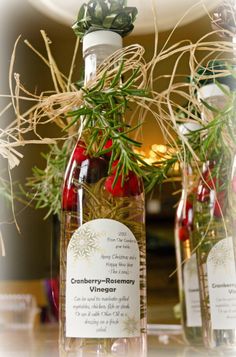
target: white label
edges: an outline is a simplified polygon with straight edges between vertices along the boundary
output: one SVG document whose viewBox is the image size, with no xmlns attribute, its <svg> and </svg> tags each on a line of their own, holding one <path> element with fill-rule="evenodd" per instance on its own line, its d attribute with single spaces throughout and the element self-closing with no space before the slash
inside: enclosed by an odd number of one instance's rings
<svg viewBox="0 0 236 357">
<path fill-rule="evenodd" d="M 211 250 L 207 259 L 207 268 L 209 291 L 210 309 L 211 313 L 212 327 L 214 329 L 236 329 L 236 276 L 233 241 L 231 237 L 219 241 Z"/>
<path fill-rule="evenodd" d="M 186 307 L 186 319 L 187 327 L 201 327 L 202 325 L 200 306 L 199 283 L 198 278 L 197 267 L 196 254 L 193 254 L 190 258 L 185 264 L 183 269 L 184 281 L 184 288 Z"/>
<path fill-rule="evenodd" d="M 132 232 L 123 224 L 117 221 L 109 219 L 96 219 L 84 224 L 73 234 L 68 246 L 67 255 L 66 298 L 66 337 L 89 338 L 137 337 L 140 336 L 140 289 L 139 276 L 140 272 L 139 251 L 138 244 Z"/>
</svg>

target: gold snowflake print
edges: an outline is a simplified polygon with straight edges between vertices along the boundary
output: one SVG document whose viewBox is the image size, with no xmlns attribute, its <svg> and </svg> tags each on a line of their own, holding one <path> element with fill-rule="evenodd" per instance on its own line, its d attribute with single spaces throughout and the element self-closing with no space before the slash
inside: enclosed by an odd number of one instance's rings
<svg viewBox="0 0 236 357">
<path fill-rule="evenodd" d="M 75 259 L 79 257 L 85 258 L 89 258 L 90 257 L 97 251 L 99 246 L 98 243 L 98 234 L 89 228 L 88 224 L 87 226 L 81 228 L 73 234 L 70 244 L 70 250 L 71 250 L 73 254 Z"/>
<path fill-rule="evenodd" d="M 136 334 L 134 333 L 139 331 L 139 323 L 138 319 L 137 319 L 134 317 L 127 317 L 127 319 L 123 322 L 124 326 L 124 330 L 130 335 L 135 335 L 133 334 Z"/>
<path fill-rule="evenodd" d="M 220 250 L 218 246 L 213 248 L 210 255 L 208 257 L 208 263 L 210 263 L 213 265 L 215 269 L 219 267 L 222 268 L 224 267 L 225 269 L 228 265 L 228 262 L 234 259 L 231 245 L 229 239 L 224 239 L 223 243 L 220 248 Z"/>
</svg>

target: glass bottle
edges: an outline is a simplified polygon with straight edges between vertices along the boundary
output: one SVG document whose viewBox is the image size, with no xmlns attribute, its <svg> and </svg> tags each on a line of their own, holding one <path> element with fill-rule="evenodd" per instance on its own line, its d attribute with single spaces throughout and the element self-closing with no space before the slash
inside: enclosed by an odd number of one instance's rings
<svg viewBox="0 0 236 357">
<path fill-rule="evenodd" d="M 112 163 L 113 172 L 108 175 L 108 166 L 111 155 L 107 154 L 102 157 L 92 157 L 87 154 L 84 142 L 80 139 L 77 143 L 69 161 L 64 180 L 62 210 L 62 221 L 60 282 L 61 286 L 60 303 L 60 356 L 67 357 L 114 356 L 146 356 L 146 263 L 145 230 L 144 216 L 145 212 L 143 187 L 141 179 L 131 172 L 125 177 L 124 186 L 120 176 L 114 186 L 115 171 L 117 162 Z M 85 62 L 85 83 L 94 78 L 98 65 L 122 45 L 121 37 L 116 33 L 109 31 L 102 30 L 87 34 L 83 41 L 83 51 Z"/>
<path fill-rule="evenodd" d="M 202 326 L 200 306 L 200 301 L 196 254 L 191 252 L 190 240 L 193 229 L 193 204 L 194 196 L 196 193 L 196 185 L 197 173 L 189 164 L 187 167 L 183 168 L 182 183 L 182 191 L 179 203 L 177 208 L 175 222 L 175 243 L 178 279 L 179 295 L 181 311 L 181 320 L 183 331 L 185 341 L 190 344 L 202 344 Z M 200 129 L 199 125 L 191 123 L 186 123 L 185 125 L 181 125 L 179 129 L 185 135 L 192 131 Z"/>
<path fill-rule="evenodd" d="M 227 191 L 225 184 L 227 177 L 227 173 L 225 169 L 225 163 L 219 167 L 220 158 L 217 152 L 206 153 L 207 160 L 203 165 L 202 173 L 199 180 L 196 198 L 194 205 L 194 223 L 193 246 L 196 250 L 199 276 L 200 296 L 202 316 L 203 336 L 204 342 L 207 347 L 221 349 L 230 348 L 234 349 L 236 345 L 236 323 L 235 304 L 236 300 L 234 296 L 235 292 L 236 280 L 235 263 L 232 238 L 231 233 L 231 229 L 227 215 Z M 216 108 L 221 109 L 226 105 L 227 97 L 215 84 L 202 87 L 201 96 L 207 103 Z M 212 117 L 208 117 L 209 110 L 203 112 L 203 119 L 210 121 Z"/>
<path fill-rule="evenodd" d="M 186 179 L 185 185 L 188 187 L 183 187 L 181 196 L 176 213 L 175 228 L 175 242 L 178 278 L 179 294 L 181 310 L 181 319 L 185 341 L 191 344 L 202 344 L 202 326 L 200 306 L 200 300 L 197 267 L 196 253 L 192 253 L 190 243 L 191 235 L 193 228 L 193 208 L 194 184 L 195 182 L 190 167 L 187 170 L 189 175 Z"/>
<path fill-rule="evenodd" d="M 233 238 L 234 254 L 236 258 L 236 154 L 234 154 L 233 156 L 232 154 L 232 159 L 230 173 L 230 178 L 228 192 L 229 210 L 229 214 L 231 222 L 232 228 L 232 236 Z"/>
</svg>

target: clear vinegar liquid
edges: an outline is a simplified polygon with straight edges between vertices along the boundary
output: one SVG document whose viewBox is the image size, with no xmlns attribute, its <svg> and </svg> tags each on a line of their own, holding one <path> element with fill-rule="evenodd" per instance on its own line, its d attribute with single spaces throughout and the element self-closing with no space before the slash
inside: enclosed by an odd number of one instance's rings
<svg viewBox="0 0 236 357">
<path fill-rule="evenodd" d="M 190 188 L 193 188 L 194 181 L 189 179 L 189 192 L 182 191 L 182 195 L 176 212 L 175 225 L 175 243 L 177 267 L 178 283 L 179 294 L 181 313 L 181 324 L 182 324 L 184 340 L 189 344 L 194 345 L 199 345 L 203 344 L 202 333 L 202 328 L 200 306 L 200 291 L 198 295 L 190 295 L 189 287 L 191 283 L 191 287 L 196 284 L 197 270 L 197 264 L 192 266 L 194 257 L 191 248 L 191 235 L 193 231 L 193 194 Z M 186 274 L 187 265 L 191 264 L 191 273 Z M 191 306 L 186 306 L 188 302 Z M 186 202 L 184 201 L 186 196 Z M 196 290 L 197 286 L 194 287 Z"/>
<path fill-rule="evenodd" d="M 60 268 L 60 320 L 59 343 L 60 357 L 120 356 L 142 357 L 146 357 L 146 253 L 144 215 L 144 197 L 143 193 L 130 197 L 114 197 L 104 189 L 105 177 L 101 177 L 97 182 L 93 183 L 80 184 L 78 178 L 81 170 L 75 171 L 71 176 L 76 183 L 75 194 L 76 199 L 75 204 L 68 209 L 64 209 L 62 213 L 61 227 Z M 67 254 L 67 247 L 74 232 L 83 224 L 92 220 L 101 218 L 109 218 L 120 222 L 126 225 L 133 233 L 138 243 L 140 255 L 140 304 L 141 310 L 140 314 L 141 318 L 140 325 L 141 326 L 140 337 L 118 338 L 84 338 L 66 338 L 66 316 L 65 305 Z M 92 175 L 87 175 L 87 181 L 97 181 L 89 178 Z M 100 176 L 104 176 L 104 172 L 100 172 Z"/>
<path fill-rule="evenodd" d="M 178 283 L 179 295 L 181 311 L 181 322 L 183 330 L 183 335 L 185 342 L 191 345 L 203 345 L 202 326 L 188 326 L 187 320 L 187 311 L 185 291 L 184 284 L 184 276 L 183 272 L 184 264 L 186 264 L 191 255 L 189 240 L 185 242 L 179 242 L 179 224 L 177 223 L 175 228 L 176 246 L 175 244 L 176 249 L 177 265 Z M 199 305 L 200 303 L 200 294 L 199 296 Z"/>
<path fill-rule="evenodd" d="M 212 325 L 208 278 L 207 267 L 207 261 L 208 255 L 212 249 L 217 243 L 226 238 L 226 235 L 224 226 L 220 220 L 212 219 L 209 225 L 209 219 L 207 203 L 199 203 L 195 206 L 197 207 L 196 220 L 196 224 L 198 228 L 198 231 L 195 235 L 195 246 L 200 241 L 202 242 L 197 251 L 198 269 L 199 274 L 200 294 L 202 312 L 203 328 L 203 339 L 206 347 L 218 350 L 224 353 L 234 353 L 228 355 L 235 356 L 236 354 L 236 328 L 232 329 L 214 329 Z M 208 229 L 206 234 L 206 224 Z"/>
</svg>

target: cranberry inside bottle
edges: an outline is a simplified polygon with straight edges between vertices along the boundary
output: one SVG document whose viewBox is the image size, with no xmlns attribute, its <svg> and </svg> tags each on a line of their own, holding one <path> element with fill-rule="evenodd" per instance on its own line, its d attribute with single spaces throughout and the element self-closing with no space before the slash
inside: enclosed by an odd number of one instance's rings
<svg viewBox="0 0 236 357">
<path fill-rule="evenodd" d="M 119 175 L 117 181 L 116 178 L 117 166 L 119 162 L 119 160 L 115 160 L 112 165 L 112 170 L 111 174 L 107 178 L 105 182 L 105 190 L 111 194 L 115 197 L 124 197 L 135 196 L 140 195 L 143 191 L 143 187 L 142 182 L 140 179 L 134 172 L 130 171 L 129 172 L 123 179 L 122 174 L 122 173 Z"/>
<path fill-rule="evenodd" d="M 191 201 L 189 200 L 188 199 L 185 205 L 183 201 L 182 204 L 181 213 L 178 215 L 177 213 L 178 234 L 180 242 L 181 241 L 185 241 L 190 239 L 190 234 L 193 228 L 193 206 Z"/>
<path fill-rule="evenodd" d="M 71 156 L 67 169 L 65 176 L 62 198 L 62 206 L 63 210 L 71 211 L 75 211 L 78 209 L 79 201 L 79 192 L 78 192 L 80 185 L 85 183 L 90 184 L 98 182 L 99 180 L 107 175 L 108 166 L 108 162 L 104 159 L 99 157 L 100 158 L 89 157 L 86 153 L 86 149 L 84 145 L 79 141 L 76 146 Z"/>
</svg>

